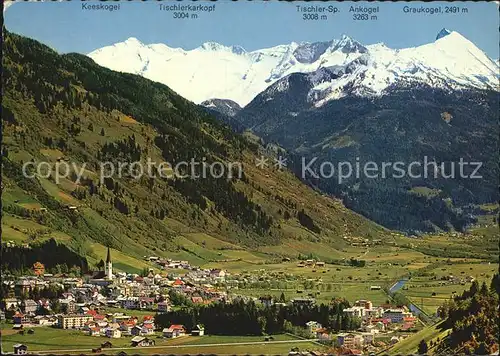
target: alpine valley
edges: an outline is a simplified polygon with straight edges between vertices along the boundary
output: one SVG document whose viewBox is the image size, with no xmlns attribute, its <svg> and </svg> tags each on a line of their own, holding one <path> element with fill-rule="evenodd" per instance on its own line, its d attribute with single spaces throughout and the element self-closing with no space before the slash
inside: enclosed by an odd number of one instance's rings
<svg viewBox="0 0 500 356">
<path fill-rule="evenodd" d="M 434 43 L 411 49 L 392 50 L 381 44 L 365 46 L 345 36 L 336 41 L 287 45 L 250 52 L 209 42 L 190 52 L 160 44 L 146 46 L 134 38 L 87 54 L 62 54 L 35 40 L 2 29 L 2 253 L 0 295 L 1 355 L 14 349 L 14 354 L 241 354 L 314 355 L 493 354 L 498 351 L 498 160 L 498 65 L 459 34 L 442 30 Z M 301 158 L 323 161 L 415 161 L 425 156 L 434 162 L 482 161 L 481 179 L 349 179 L 337 185 L 336 179 L 300 177 Z M 198 162 L 220 169 L 203 177 L 193 166 L 184 165 L 174 174 L 152 176 L 128 167 L 103 176 L 103 161 L 117 167 L 127 163 L 149 164 Z M 289 169 L 275 166 L 286 157 Z"/>
<path fill-rule="evenodd" d="M 249 52 L 238 46 L 227 47 L 216 43 L 208 43 L 189 51 L 160 44 L 144 45 L 135 38 L 96 50 L 88 55 L 98 63 L 115 70 L 137 74 L 164 83 L 183 96 L 203 106 L 237 131 L 247 131 L 265 143 L 280 147 L 286 152 L 289 165 L 301 179 L 327 193 L 343 199 L 345 205 L 387 227 L 412 232 L 448 230 L 460 230 L 477 220 L 477 205 L 498 201 L 498 164 L 493 154 L 498 148 L 498 109 L 499 65 L 459 33 L 442 28 L 433 42 L 417 47 L 394 50 L 381 43 L 364 45 L 345 35 L 338 40 L 312 43 L 295 43 Z M 316 174 L 305 176 L 303 160 L 317 159 L 316 173 L 320 162 L 375 162 L 380 165 L 384 162 L 421 162 L 412 175 L 423 178 L 377 179 L 360 176 L 339 181 L 336 176 L 330 179 L 320 177 Z M 458 176 L 458 167 L 451 167 L 461 161 L 482 163 L 478 173 L 482 179 L 469 179 L 475 169 L 472 164 L 467 167 L 462 177 Z M 422 175 L 430 168 L 440 174 Z"/>
</svg>

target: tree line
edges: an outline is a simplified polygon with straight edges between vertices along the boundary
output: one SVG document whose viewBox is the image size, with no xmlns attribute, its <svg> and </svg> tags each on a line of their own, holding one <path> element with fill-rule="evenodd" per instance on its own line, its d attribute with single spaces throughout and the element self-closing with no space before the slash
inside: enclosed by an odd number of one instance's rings
<svg viewBox="0 0 500 356">
<path fill-rule="evenodd" d="M 2 271 L 17 271 L 21 272 L 31 270 L 35 262 L 43 261 L 46 270 L 51 270 L 65 265 L 64 270 L 68 271 L 76 266 L 85 274 L 88 270 L 88 263 L 86 257 L 83 257 L 62 244 L 58 244 L 54 239 L 50 239 L 42 243 L 35 244 L 28 248 L 20 246 L 2 246 Z"/>
<path fill-rule="evenodd" d="M 344 330 L 353 330 L 359 328 L 360 320 L 343 313 L 343 309 L 349 307 L 348 301 L 344 299 L 334 299 L 331 304 L 311 305 L 299 305 L 291 304 L 284 306 L 274 304 L 270 306 L 259 305 L 253 301 L 246 301 L 240 298 L 229 303 L 223 302 L 218 302 L 207 305 L 194 305 L 190 303 L 183 303 L 181 308 L 165 313 L 156 314 L 156 322 L 158 326 L 163 328 L 168 327 L 172 324 L 182 324 L 189 330 L 198 324 L 204 325 L 206 333 L 214 335 L 252 335 L 275 334 L 290 331 L 292 327 L 305 327 L 308 321 L 317 321 L 324 327 L 337 331 Z"/>
</svg>

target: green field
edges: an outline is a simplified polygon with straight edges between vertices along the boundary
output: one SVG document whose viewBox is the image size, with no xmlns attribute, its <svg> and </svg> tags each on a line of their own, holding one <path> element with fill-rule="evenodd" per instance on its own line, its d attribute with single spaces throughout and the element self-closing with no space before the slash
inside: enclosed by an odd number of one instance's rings
<svg viewBox="0 0 500 356">
<path fill-rule="evenodd" d="M 354 283 L 350 284 L 338 284 L 332 285 L 333 290 L 327 291 L 319 291 L 316 289 L 301 289 L 302 293 L 297 293 L 297 289 L 247 289 L 231 290 L 231 294 L 238 294 L 256 297 L 267 295 L 271 295 L 277 300 L 283 292 L 287 301 L 289 301 L 294 298 L 299 298 L 308 296 L 310 293 L 316 299 L 317 303 L 321 303 L 328 304 L 333 298 L 338 297 L 346 298 L 349 302 L 353 303 L 357 300 L 362 299 L 369 299 L 376 305 L 385 304 L 389 297 L 381 290 L 372 291 L 369 289 L 370 285 L 361 283 Z"/>
<path fill-rule="evenodd" d="M 434 314 L 440 305 L 451 298 L 455 294 L 459 295 L 465 290 L 470 288 L 471 282 L 461 283 L 451 281 L 443 280 L 443 278 L 451 275 L 463 279 L 467 277 L 472 277 L 480 283 L 485 282 L 488 286 L 492 276 L 497 270 L 497 265 L 488 262 L 474 263 L 469 263 L 462 261 L 456 261 L 453 263 L 436 263 L 426 268 L 422 276 L 413 277 L 405 286 L 402 292 L 415 304 L 429 314 Z"/>
<path fill-rule="evenodd" d="M 265 337 L 263 336 L 235 336 L 213 335 L 207 335 L 200 337 L 192 337 L 182 344 L 196 345 L 203 344 L 218 344 L 240 342 L 259 342 L 264 341 Z M 296 338 L 292 336 L 285 334 L 281 334 L 277 335 L 273 335 L 274 342 L 275 341 L 296 340 Z"/>
<path fill-rule="evenodd" d="M 35 327 L 33 336 L 28 334 L 22 335 L 15 330 L 2 328 L 2 346 L 4 350 L 9 352 L 13 350 L 13 345 L 17 343 L 22 343 L 28 346 L 28 351 L 33 352 L 39 350 L 75 349 L 86 348 L 93 348 L 97 347 L 108 339 L 103 337 L 93 337 L 85 335 L 80 331 L 66 330 L 59 329 L 48 327 Z M 130 338 L 121 338 L 111 341 L 118 347 L 126 347 L 130 345 Z"/>
<path fill-rule="evenodd" d="M 159 348 L 152 350 L 141 350 L 140 354 L 176 354 L 180 355 L 193 354 L 236 355 L 285 355 L 289 353 L 292 348 L 297 348 L 301 351 L 313 351 L 322 350 L 324 347 L 315 343 L 309 342 L 291 343 L 269 343 L 263 342 L 259 344 L 244 345 L 204 346 L 198 346 L 177 348 L 173 347 L 163 348 Z"/>
</svg>

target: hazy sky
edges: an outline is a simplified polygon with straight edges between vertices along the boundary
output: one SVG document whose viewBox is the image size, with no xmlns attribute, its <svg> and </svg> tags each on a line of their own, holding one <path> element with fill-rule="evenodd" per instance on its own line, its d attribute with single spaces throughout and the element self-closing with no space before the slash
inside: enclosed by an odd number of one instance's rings
<svg viewBox="0 0 500 356">
<path fill-rule="evenodd" d="M 134 37 L 145 43 L 164 43 L 172 47 L 192 49 L 208 41 L 214 41 L 226 45 L 240 45 L 248 51 L 293 42 L 330 40 L 346 34 L 364 44 L 383 42 L 391 48 L 402 48 L 420 45 L 434 41 L 437 33 L 444 27 L 459 32 L 474 43 L 491 57 L 499 58 L 499 9 L 497 3 L 455 3 L 365 3 L 364 5 L 381 7 L 375 21 L 354 21 L 349 10 L 350 6 L 359 6 L 364 3 L 338 3 L 310 2 L 301 5 L 333 5 L 341 10 L 336 15 L 328 14 L 328 20 L 305 21 L 296 9 L 297 3 L 248 1 L 188 2 L 169 1 L 170 4 L 186 5 L 191 4 L 215 4 L 215 11 L 211 13 L 198 13 L 198 19 L 172 19 L 172 12 L 160 11 L 160 5 L 165 2 L 150 1 L 146 2 L 120 2 L 120 11 L 83 10 L 81 1 L 61 2 L 15 2 L 4 12 L 6 28 L 10 31 L 36 39 L 61 52 L 74 52 L 87 53 L 95 49 Z M 460 14 L 405 14 L 402 9 L 406 6 L 417 7 L 421 5 L 431 7 L 460 6 Z M 462 8 L 468 9 L 464 14 Z"/>
</svg>

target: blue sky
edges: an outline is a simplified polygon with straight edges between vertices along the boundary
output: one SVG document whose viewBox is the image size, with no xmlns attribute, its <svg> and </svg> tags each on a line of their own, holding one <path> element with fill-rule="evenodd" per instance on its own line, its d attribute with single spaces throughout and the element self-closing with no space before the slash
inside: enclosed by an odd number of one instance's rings
<svg viewBox="0 0 500 356">
<path fill-rule="evenodd" d="M 134 37 L 145 43 L 164 43 L 172 47 L 192 49 L 208 41 L 213 41 L 226 45 L 240 45 L 248 51 L 293 42 L 330 40 L 346 34 L 364 44 L 383 42 L 391 48 L 404 48 L 432 42 L 442 27 L 458 31 L 493 58 L 499 58 L 499 10 L 497 3 L 428 3 L 424 6 L 443 6 L 457 5 L 468 9 L 468 14 L 403 14 L 403 7 L 410 5 L 414 7 L 425 3 L 365 3 L 370 6 L 379 6 L 378 21 L 352 21 L 352 14 L 348 12 L 351 5 L 359 6 L 364 3 L 327 3 L 312 2 L 302 5 L 333 5 L 341 9 L 339 13 L 321 21 L 304 21 L 301 14 L 296 11 L 297 3 L 279 2 L 240 2 L 217 1 L 215 13 L 198 13 L 198 19 L 172 19 L 172 13 L 159 10 L 160 2 L 121 2 L 121 9 L 115 12 L 99 11 L 84 11 L 79 1 L 65 2 L 16 2 L 4 12 L 6 28 L 10 31 L 36 39 L 63 53 L 70 52 L 87 53 L 95 49 Z M 184 5 L 201 2 L 170 2 Z"/>
</svg>

